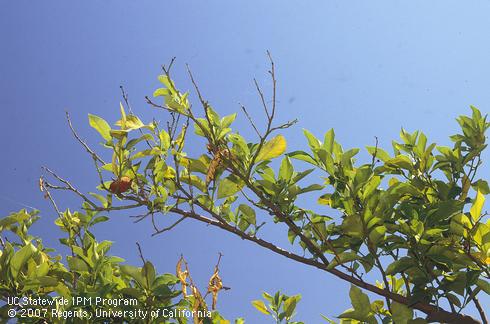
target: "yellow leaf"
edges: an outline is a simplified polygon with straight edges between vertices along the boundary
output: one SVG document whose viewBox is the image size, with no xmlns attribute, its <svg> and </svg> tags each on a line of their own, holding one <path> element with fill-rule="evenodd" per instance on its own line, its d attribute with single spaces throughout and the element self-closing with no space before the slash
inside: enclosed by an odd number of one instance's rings
<svg viewBox="0 0 490 324">
<path fill-rule="evenodd" d="M 265 304 L 262 300 L 254 300 L 253 302 L 252 300 L 252 305 L 259 311 L 264 314 L 269 315 L 270 313 L 267 309 L 266 305 Z"/>
<path fill-rule="evenodd" d="M 286 142 L 285 138 L 281 135 L 278 135 L 265 143 L 262 147 L 256 158 L 256 162 L 259 162 L 265 160 L 269 160 L 273 158 L 277 157 L 284 153 L 286 149 Z"/>
<path fill-rule="evenodd" d="M 326 205 L 331 206 L 332 201 L 331 198 L 331 194 L 324 194 L 318 198 L 318 204 L 322 205 Z"/>
<path fill-rule="evenodd" d="M 485 198 L 483 194 L 478 190 L 476 198 L 473 205 L 470 210 L 470 214 L 471 214 L 473 220 L 476 222 L 480 217 L 485 200 Z"/>
</svg>

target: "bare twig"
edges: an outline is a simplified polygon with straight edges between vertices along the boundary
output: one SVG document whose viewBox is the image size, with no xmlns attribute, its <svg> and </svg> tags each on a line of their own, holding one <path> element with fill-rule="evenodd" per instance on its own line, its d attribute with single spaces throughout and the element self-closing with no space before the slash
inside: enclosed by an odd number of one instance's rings
<svg viewBox="0 0 490 324">
<path fill-rule="evenodd" d="M 48 168 L 44 166 L 42 169 L 49 173 L 59 181 L 66 185 L 65 189 L 71 191 L 75 193 L 94 208 L 98 208 L 98 206 L 90 200 L 90 199 L 77 189 L 71 185 L 71 183 L 57 175 L 57 174 Z M 63 189 L 63 187 L 58 187 L 58 189 Z M 55 188 L 55 187 L 50 185 L 50 187 Z M 46 181 L 45 184 L 47 184 Z"/>
<path fill-rule="evenodd" d="M 131 115 L 134 115 L 132 108 L 130 104 L 128 95 L 126 91 L 125 91 L 123 86 L 121 85 L 120 84 L 120 89 L 124 100 L 127 107 Z"/>
<path fill-rule="evenodd" d="M 169 226 L 161 229 L 157 229 L 152 235 L 153 236 L 155 236 L 162 233 L 170 230 L 177 226 L 180 223 L 187 217 L 185 216 L 184 216 L 180 218 L 176 222 Z"/>
<path fill-rule="evenodd" d="M 176 57 L 173 57 L 170 62 L 167 68 L 165 65 L 160 66 L 166 75 L 170 76 L 170 72 L 173 65 L 176 59 Z"/>
<path fill-rule="evenodd" d="M 257 91 L 260 97 L 262 105 L 266 114 L 267 117 L 270 121 L 271 117 L 270 114 L 268 110 L 268 106 L 267 106 L 264 94 L 259 85 L 256 79 L 254 78 L 253 80 Z"/>
<path fill-rule="evenodd" d="M 275 115 L 276 109 L 276 92 L 277 86 L 276 88 L 277 81 L 275 75 L 275 64 L 272 58 L 270 51 L 267 51 L 267 54 L 269 58 L 271 66 L 271 70 L 269 72 L 271 76 L 273 84 L 272 89 L 273 94 L 272 95 L 272 111 L 270 117 L 270 119 L 273 119 Z"/>
<path fill-rule="evenodd" d="M 379 137 L 375 136 L 375 147 L 374 151 L 372 155 L 372 159 L 371 168 L 373 168 L 376 162 L 377 155 L 378 149 L 378 138 Z"/>
<path fill-rule="evenodd" d="M 62 213 L 59 209 L 49 190 L 48 189 L 47 183 L 45 181 L 43 177 L 41 177 L 40 180 L 40 185 L 42 189 L 42 190 L 45 194 L 45 198 L 46 196 L 50 201 L 52 205 L 59 217 L 62 217 L 63 214 Z"/>
<path fill-rule="evenodd" d="M 67 110 L 66 112 L 66 116 L 69 127 L 73 135 L 77 140 L 93 158 L 93 159 L 98 161 L 103 164 L 106 164 L 104 160 L 98 155 L 87 145 L 85 141 L 82 140 L 74 128 L 72 124 L 70 116 Z"/>
<path fill-rule="evenodd" d="M 146 263 L 146 259 L 144 258 L 141 246 L 139 242 L 136 242 L 136 243 L 138 250 L 139 256 L 143 263 L 144 266 Z"/>
<path fill-rule="evenodd" d="M 245 114 L 251 125 L 255 131 L 259 138 L 261 138 L 261 135 L 252 119 L 245 106 L 241 104 L 240 103 L 241 108 Z"/>
</svg>

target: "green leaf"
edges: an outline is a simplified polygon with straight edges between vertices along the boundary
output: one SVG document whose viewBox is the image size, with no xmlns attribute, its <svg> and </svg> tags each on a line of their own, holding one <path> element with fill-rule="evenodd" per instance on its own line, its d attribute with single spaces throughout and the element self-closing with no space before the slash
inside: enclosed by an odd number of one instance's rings
<svg viewBox="0 0 490 324">
<path fill-rule="evenodd" d="M 110 131 L 111 129 L 108 123 L 103 119 L 102 118 L 95 115 L 89 114 L 89 122 L 90 126 L 97 130 L 102 137 L 107 141 L 111 140 L 111 136 Z"/>
<path fill-rule="evenodd" d="M 303 194 L 308 192 L 321 190 L 325 187 L 319 184 L 312 184 L 304 188 L 301 188 L 300 192 L 299 190 L 299 194 Z"/>
<path fill-rule="evenodd" d="M 160 75 L 159 74 L 158 79 L 165 87 L 171 91 L 174 89 L 173 81 L 166 75 Z"/>
<path fill-rule="evenodd" d="M 450 223 L 450 230 L 452 233 L 466 237 L 467 235 L 468 230 L 469 230 L 473 227 L 471 221 L 465 214 L 461 213 L 452 217 Z"/>
<path fill-rule="evenodd" d="M 353 261 L 359 259 L 359 257 L 356 253 L 352 252 L 343 252 L 334 257 L 330 263 L 328 264 L 327 269 L 330 270 L 337 266 L 338 265 Z"/>
<path fill-rule="evenodd" d="M 54 287 L 58 285 L 59 281 L 59 279 L 54 277 L 48 276 L 39 276 L 34 279 L 34 281 L 40 285 L 42 287 Z"/>
<path fill-rule="evenodd" d="M 125 274 L 133 279 L 142 287 L 147 287 L 146 282 L 144 277 L 143 276 L 141 269 L 134 266 L 128 265 L 121 265 L 120 268 L 121 272 Z"/>
<path fill-rule="evenodd" d="M 256 214 L 254 209 L 249 206 L 244 204 L 240 204 L 238 208 L 238 209 L 242 214 L 242 219 L 243 219 L 249 224 L 255 225 L 256 223 Z"/>
<path fill-rule="evenodd" d="M 385 226 L 377 226 L 370 232 L 369 237 L 370 241 L 375 244 L 379 243 L 384 237 L 387 229 L 386 228 Z"/>
<path fill-rule="evenodd" d="M 291 317 L 293 314 L 297 304 L 301 297 L 300 295 L 296 295 L 290 297 L 285 300 L 284 305 L 283 307 L 285 311 L 285 315 L 287 319 L 291 318 Z"/>
<path fill-rule="evenodd" d="M 262 147 L 256 158 L 255 162 L 259 162 L 265 160 L 269 160 L 279 156 L 285 152 L 286 148 L 286 142 L 285 138 L 281 135 L 277 135 L 277 136 L 266 142 Z"/>
<path fill-rule="evenodd" d="M 367 198 L 377 189 L 381 182 L 381 177 L 377 176 L 374 176 L 365 184 L 363 193 L 362 195 L 365 200 Z"/>
<path fill-rule="evenodd" d="M 334 144 L 335 138 L 335 134 L 333 129 L 331 129 L 325 133 L 324 138 L 323 148 L 329 153 L 331 154 L 333 151 Z"/>
<path fill-rule="evenodd" d="M 314 159 L 314 158 L 309 155 L 308 153 L 301 151 L 296 151 L 286 154 L 291 158 L 299 160 L 310 163 L 310 164 L 317 165 L 317 163 Z"/>
<path fill-rule="evenodd" d="M 169 89 L 165 88 L 159 88 L 155 90 L 153 94 L 153 97 L 164 96 L 164 97 L 169 95 L 171 94 Z"/>
<path fill-rule="evenodd" d="M 25 210 L 18 211 L 20 212 L 10 214 L 10 215 L 1 219 L 0 220 L 0 230 L 3 228 L 13 224 L 18 223 L 20 224 L 31 217 Z"/>
<path fill-rule="evenodd" d="M 397 273 L 402 272 L 415 265 L 414 262 L 411 258 L 407 257 L 403 257 L 399 259 L 390 264 L 386 269 L 386 274 L 389 275 L 393 275 Z"/>
<path fill-rule="evenodd" d="M 96 218 L 91 222 L 90 226 L 91 224 L 92 226 L 98 223 L 105 222 L 109 220 L 109 217 L 105 216 L 100 216 Z"/>
<path fill-rule="evenodd" d="M 139 289 L 133 288 L 124 288 L 120 290 L 123 295 L 127 295 L 135 298 L 139 298 L 144 295 L 144 292 Z"/>
<path fill-rule="evenodd" d="M 161 130 L 159 134 L 159 138 L 161 143 L 161 146 L 163 150 L 168 150 L 168 149 L 170 146 L 170 137 L 167 131 L 163 130 Z"/>
<path fill-rule="evenodd" d="M 321 142 L 311 133 L 308 130 L 304 129 L 303 128 L 303 132 L 305 136 L 307 139 L 309 146 L 312 151 L 314 151 L 320 148 L 321 144 Z"/>
<path fill-rule="evenodd" d="M 253 302 L 252 300 L 252 305 L 259 311 L 264 314 L 269 315 L 270 315 L 270 313 L 267 309 L 266 305 L 265 304 L 262 300 L 254 300 Z"/>
<path fill-rule="evenodd" d="M 375 157 L 384 162 L 388 161 L 391 158 L 389 154 L 384 150 L 378 147 L 371 146 L 367 146 L 366 148 L 370 155 L 375 155 L 377 156 Z"/>
<path fill-rule="evenodd" d="M 22 269 L 25 264 L 32 256 L 37 250 L 35 246 L 30 243 L 27 243 L 26 245 L 17 251 L 15 253 L 12 258 L 10 263 L 10 267 L 12 274 L 13 277 L 16 278 Z"/>
<path fill-rule="evenodd" d="M 352 284 L 350 290 L 349 294 L 351 301 L 351 303 L 354 309 L 358 315 L 362 318 L 357 318 L 361 320 L 366 320 L 370 312 L 371 306 L 371 304 L 367 295 L 363 293 L 361 289 L 353 285 Z"/>
<path fill-rule="evenodd" d="M 231 196 L 237 193 L 243 187 L 244 183 L 241 181 L 231 176 L 228 177 L 223 179 L 219 182 L 217 197 L 219 199 Z"/>
<path fill-rule="evenodd" d="M 490 295 L 490 283 L 482 279 L 478 279 L 476 283 L 476 285 L 486 293 Z"/>
<path fill-rule="evenodd" d="M 397 156 L 386 161 L 386 165 L 393 167 L 409 170 L 409 171 L 413 169 L 412 163 L 409 157 L 408 157 L 404 155 L 397 155 Z"/>
<path fill-rule="evenodd" d="M 290 160 L 286 155 L 282 161 L 279 171 L 279 179 L 282 179 L 288 181 L 290 180 L 293 174 L 294 170 Z"/>
<path fill-rule="evenodd" d="M 88 265 L 81 259 L 77 257 L 73 257 L 69 256 L 67 258 L 67 262 L 69 267 L 71 271 L 82 272 L 88 272 L 90 269 Z"/>
<path fill-rule="evenodd" d="M 152 263 L 148 261 L 146 261 L 142 269 L 141 270 L 141 274 L 145 279 L 145 286 L 148 287 L 148 288 L 152 286 L 155 280 L 156 276 L 156 272 L 154 267 Z"/>
<path fill-rule="evenodd" d="M 475 190 L 479 191 L 484 195 L 488 195 L 490 192 L 490 190 L 488 182 L 484 180 L 481 179 L 472 184 L 475 189 Z"/>
<path fill-rule="evenodd" d="M 221 127 L 226 128 L 230 126 L 233 122 L 235 119 L 237 115 L 236 113 L 229 115 L 222 118 L 221 121 Z"/>
<path fill-rule="evenodd" d="M 413 319 L 413 310 L 405 305 L 396 302 L 392 302 L 391 307 L 392 316 L 394 323 L 401 324 L 407 324 L 409 320 Z"/>
<path fill-rule="evenodd" d="M 472 217 L 473 221 L 477 222 L 480 217 L 485 200 L 485 198 L 483 194 L 482 194 L 479 189 L 477 192 L 477 195 L 473 205 L 470 210 L 470 213 Z"/>
</svg>

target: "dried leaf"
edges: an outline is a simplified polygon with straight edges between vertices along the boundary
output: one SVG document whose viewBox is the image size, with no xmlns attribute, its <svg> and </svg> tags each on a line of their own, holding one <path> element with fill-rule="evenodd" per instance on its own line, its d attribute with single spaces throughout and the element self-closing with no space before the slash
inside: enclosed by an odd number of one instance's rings
<svg viewBox="0 0 490 324">
<path fill-rule="evenodd" d="M 188 285 L 186 281 L 189 274 L 186 264 L 185 269 L 186 270 L 182 270 L 182 266 L 184 262 L 185 265 L 185 261 L 182 255 L 176 266 L 176 274 L 180 281 L 182 286 L 182 293 L 184 298 L 188 297 L 187 296 L 187 287 Z"/>
<path fill-rule="evenodd" d="M 202 319 L 197 316 L 199 310 L 206 312 L 207 310 L 207 306 L 199 290 L 193 285 L 191 285 L 191 289 L 193 294 L 194 300 L 193 307 L 193 311 L 194 311 L 196 315 L 194 315 L 194 324 L 199 324 L 203 323 Z"/>
<path fill-rule="evenodd" d="M 208 292 L 211 292 L 212 294 L 213 299 L 212 304 L 212 309 L 215 310 L 216 308 L 217 299 L 218 293 L 223 287 L 222 281 L 219 275 L 219 271 L 218 267 L 216 267 L 214 273 L 210 279 L 208 285 Z"/>
<path fill-rule="evenodd" d="M 210 162 L 206 177 L 206 186 L 210 184 L 209 183 L 215 179 L 216 173 L 221 163 L 221 156 L 217 154 L 213 158 Z"/>
</svg>

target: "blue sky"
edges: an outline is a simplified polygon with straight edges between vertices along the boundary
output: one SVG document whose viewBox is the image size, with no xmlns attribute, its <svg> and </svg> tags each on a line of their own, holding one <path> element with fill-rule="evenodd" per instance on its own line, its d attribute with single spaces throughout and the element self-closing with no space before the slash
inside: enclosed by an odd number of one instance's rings
<svg viewBox="0 0 490 324">
<path fill-rule="evenodd" d="M 333 126 L 344 147 L 361 147 L 374 144 L 374 135 L 379 137 L 381 145 L 388 148 L 402 126 L 409 130 L 423 129 L 430 139 L 442 144 L 449 144 L 448 136 L 457 131 L 455 116 L 468 112 L 470 103 L 488 113 L 490 105 L 490 41 L 488 13 L 490 3 L 485 1 L 254 1 L 130 1 L 126 0 L 86 1 L 17 1 L 2 1 L 0 13 L 0 104 L 2 116 L 0 211 L 5 214 L 26 204 L 42 210 L 43 218 L 34 231 L 55 247 L 59 233 L 52 223 L 55 216 L 37 188 L 40 167 L 45 164 L 65 176 L 84 190 L 89 191 L 98 183 L 90 159 L 71 137 L 64 118 L 67 109 L 81 135 L 94 146 L 99 142 L 98 135 L 88 126 L 87 113 L 94 113 L 114 122 L 117 118 L 121 84 L 127 89 L 134 111 L 144 120 L 164 118 L 160 112 L 150 109 L 142 99 L 156 88 L 160 66 L 176 56 L 174 79 L 181 89 L 191 89 L 183 64 L 189 63 L 206 97 L 222 115 L 237 111 L 243 102 L 258 120 L 262 112 L 252 81 L 255 76 L 266 88 L 268 84 L 266 49 L 271 51 L 277 65 L 280 121 L 298 117 L 300 123 L 286 133 L 290 150 L 304 145 L 301 129 L 306 127 L 319 136 Z M 173 231 L 151 239 L 151 225 L 142 223 L 135 225 L 124 214 L 111 214 L 111 221 L 98 227 L 98 238 L 116 241 L 112 252 L 134 263 L 139 262 L 135 242 L 140 241 L 146 257 L 154 261 L 161 272 L 173 272 L 179 255 L 185 254 L 196 280 L 205 286 L 219 252 L 223 253 L 222 276 L 226 285 L 233 288 L 220 296 L 219 305 L 226 317 L 246 316 L 249 323 L 262 323 L 265 319 L 252 308 L 250 301 L 259 297 L 261 292 L 280 289 L 289 294 L 301 293 L 303 297 L 297 318 L 312 323 L 320 322 L 319 314 L 338 315 L 348 306 L 348 286 L 329 275 L 294 263 L 227 234 L 191 221 L 185 222 Z M 79 202 L 72 196 L 62 196 L 60 202 L 63 207 L 77 208 Z M 272 230 L 269 234 L 286 246 L 284 233 Z M 238 128 L 248 131 L 243 115 L 238 122 Z M 481 171 L 488 174 L 489 169 L 486 165 Z M 488 296 L 482 299 L 488 305 Z"/>
</svg>

